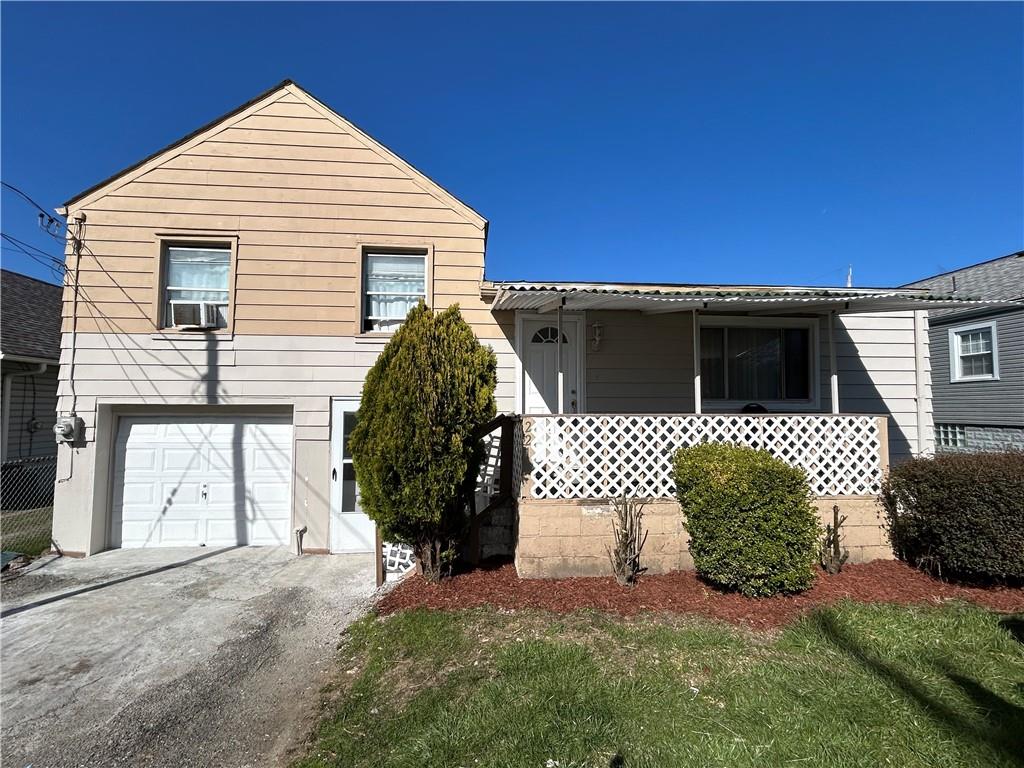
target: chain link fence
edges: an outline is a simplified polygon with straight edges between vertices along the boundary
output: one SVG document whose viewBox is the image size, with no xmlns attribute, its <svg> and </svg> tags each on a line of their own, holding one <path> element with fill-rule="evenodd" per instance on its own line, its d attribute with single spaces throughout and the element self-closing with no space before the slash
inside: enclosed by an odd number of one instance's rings
<svg viewBox="0 0 1024 768">
<path fill-rule="evenodd" d="M 0 464 L 0 547 L 4 551 L 10 551 L 35 556 L 50 549 L 51 539 L 54 490 L 57 464 L 56 456 L 9 460 Z"/>
</svg>

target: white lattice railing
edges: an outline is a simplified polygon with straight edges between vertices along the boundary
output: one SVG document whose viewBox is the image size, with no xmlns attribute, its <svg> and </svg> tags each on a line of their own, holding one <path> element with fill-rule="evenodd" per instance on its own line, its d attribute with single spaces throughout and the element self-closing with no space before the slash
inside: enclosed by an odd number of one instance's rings
<svg viewBox="0 0 1024 768">
<path fill-rule="evenodd" d="M 606 499 L 626 494 L 641 498 L 671 498 L 674 490 L 671 474 L 671 457 L 678 448 L 705 442 L 733 443 L 765 450 L 806 472 L 812 493 L 819 496 L 876 494 L 883 471 L 884 430 L 881 417 L 860 415 L 579 415 L 523 416 L 524 442 L 529 464 L 524 470 L 528 486 L 523 492 L 534 499 Z"/>
</svg>

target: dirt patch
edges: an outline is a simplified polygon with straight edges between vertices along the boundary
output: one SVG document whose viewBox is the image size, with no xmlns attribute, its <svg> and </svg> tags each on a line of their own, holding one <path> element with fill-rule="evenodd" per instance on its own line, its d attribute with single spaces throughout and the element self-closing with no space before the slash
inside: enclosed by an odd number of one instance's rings
<svg viewBox="0 0 1024 768">
<path fill-rule="evenodd" d="M 550 580 L 520 580 L 512 564 L 460 574 L 440 584 L 429 583 L 417 574 L 407 578 L 378 602 L 377 610 L 381 615 L 418 607 L 447 610 L 485 606 L 510 610 L 530 608 L 566 613 L 587 608 L 629 616 L 647 612 L 695 614 L 757 629 L 766 629 L 784 625 L 813 608 L 843 599 L 911 605 L 939 603 L 950 600 L 966 600 L 1000 612 L 1024 612 L 1024 590 L 1012 588 L 983 588 L 954 585 L 933 578 L 898 561 L 877 561 L 867 564 L 846 566 L 840 575 L 820 574 L 813 589 L 799 595 L 756 599 L 717 590 L 689 571 L 643 577 L 633 589 L 619 587 L 612 576 Z"/>
</svg>

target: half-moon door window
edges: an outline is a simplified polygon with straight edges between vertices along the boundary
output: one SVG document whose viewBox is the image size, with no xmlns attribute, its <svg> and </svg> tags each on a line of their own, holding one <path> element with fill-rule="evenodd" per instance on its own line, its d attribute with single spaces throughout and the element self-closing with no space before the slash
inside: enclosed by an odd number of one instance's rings
<svg viewBox="0 0 1024 768">
<path fill-rule="evenodd" d="M 539 329 L 535 332 L 531 340 L 532 343 L 543 344 L 555 344 L 558 337 L 558 331 L 556 327 L 548 326 Z M 568 343 L 566 335 L 563 332 L 561 340 L 563 344 Z"/>
</svg>

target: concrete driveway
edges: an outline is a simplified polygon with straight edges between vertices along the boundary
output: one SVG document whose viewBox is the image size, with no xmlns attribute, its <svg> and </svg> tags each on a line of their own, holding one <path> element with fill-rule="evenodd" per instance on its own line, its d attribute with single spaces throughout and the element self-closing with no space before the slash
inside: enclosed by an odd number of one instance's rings
<svg viewBox="0 0 1024 768">
<path fill-rule="evenodd" d="M 82 560 L 52 558 L 35 562 L 29 571 L 2 584 L 0 736 L 3 764 L 9 768 L 63 766 L 272 766 L 288 763 L 309 732 L 342 630 L 365 610 L 374 587 L 372 555 L 294 557 L 284 548 L 115 550 Z"/>
</svg>

